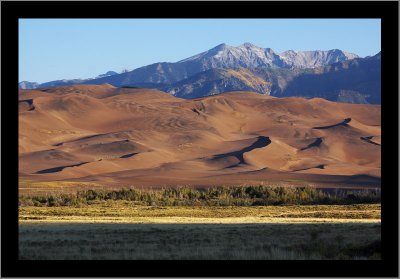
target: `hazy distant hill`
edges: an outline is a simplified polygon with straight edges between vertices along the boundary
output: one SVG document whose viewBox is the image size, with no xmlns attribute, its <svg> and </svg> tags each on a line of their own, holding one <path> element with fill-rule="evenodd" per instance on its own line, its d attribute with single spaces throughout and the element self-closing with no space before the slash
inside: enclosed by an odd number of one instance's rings
<svg viewBox="0 0 400 279">
<path fill-rule="evenodd" d="M 39 84 L 36 82 L 23 81 L 19 83 L 19 88 L 22 89 L 33 89 L 37 88 Z"/>
<path fill-rule="evenodd" d="M 381 101 L 381 55 L 379 52 L 377 55 L 365 58 L 358 58 L 353 60 L 340 62 L 321 68 L 315 69 L 310 73 L 301 74 L 292 79 L 280 92 L 276 92 L 275 96 L 321 97 L 329 100 L 354 103 L 370 103 L 379 104 Z"/>
<path fill-rule="evenodd" d="M 19 88 L 22 89 L 32 89 L 49 87 L 56 86 L 65 86 L 85 83 L 87 81 L 105 77 L 109 77 L 113 75 L 117 75 L 118 73 L 113 71 L 109 71 L 104 74 L 101 74 L 94 78 L 82 79 L 68 79 L 56 80 L 43 83 L 40 84 L 36 82 L 32 82 L 24 81 L 19 83 Z"/>
</svg>

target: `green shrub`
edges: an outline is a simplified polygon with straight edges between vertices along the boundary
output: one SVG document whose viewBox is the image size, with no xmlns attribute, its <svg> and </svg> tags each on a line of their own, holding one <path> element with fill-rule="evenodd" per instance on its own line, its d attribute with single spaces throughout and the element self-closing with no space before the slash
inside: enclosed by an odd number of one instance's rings
<svg viewBox="0 0 400 279">
<path fill-rule="evenodd" d="M 380 190 L 373 190 L 349 191 L 343 190 L 330 193 L 325 190 L 306 187 L 279 187 L 263 186 L 220 187 L 216 187 L 205 189 L 194 189 L 189 187 L 167 188 L 155 191 L 146 191 L 134 189 L 108 190 L 94 190 L 94 189 L 79 191 L 75 194 L 67 194 L 43 196 L 21 196 L 19 200 L 19 206 L 76 206 L 95 203 L 96 201 L 117 200 L 131 201 L 135 204 L 170 206 L 189 205 L 228 206 L 232 205 L 239 206 L 250 206 L 283 205 L 292 204 L 296 205 L 319 204 L 347 204 L 370 203 L 377 203 L 381 201 Z"/>
</svg>

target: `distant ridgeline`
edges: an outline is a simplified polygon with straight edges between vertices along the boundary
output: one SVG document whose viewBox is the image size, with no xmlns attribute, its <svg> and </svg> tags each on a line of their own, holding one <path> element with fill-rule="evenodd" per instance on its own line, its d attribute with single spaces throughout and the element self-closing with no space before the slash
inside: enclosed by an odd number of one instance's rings
<svg viewBox="0 0 400 279">
<path fill-rule="evenodd" d="M 279 54 L 268 48 L 261 48 L 248 43 L 235 47 L 222 44 L 212 49 L 175 63 L 162 62 L 141 67 L 129 72 L 118 73 L 111 71 L 91 79 L 57 80 L 40 84 L 33 82 L 23 81 L 18 84 L 20 89 L 29 89 L 78 84 L 103 84 L 107 83 L 117 87 L 130 87 L 155 88 L 166 92 L 177 97 L 189 99 L 212 95 L 230 91 L 251 91 L 279 97 L 286 97 L 295 96 L 307 98 L 319 97 L 338 102 L 381 104 L 381 53 L 364 58 L 337 49 L 326 51 L 301 51 L 297 52 L 290 50 Z"/>
</svg>

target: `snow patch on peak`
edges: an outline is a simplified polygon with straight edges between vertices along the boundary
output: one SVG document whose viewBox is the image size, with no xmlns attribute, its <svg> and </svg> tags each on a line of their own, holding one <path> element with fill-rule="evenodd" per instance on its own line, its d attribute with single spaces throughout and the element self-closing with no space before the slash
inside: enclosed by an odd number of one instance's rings
<svg viewBox="0 0 400 279">
<path fill-rule="evenodd" d="M 281 56 L 293 55 L 297 54 L 297 51 L 292 50 L 289 50 L 285 51 L 279 54 Z"/>
<path fill-rule="evenodd" d="M 343 52 L 348 59 L 361 58 L 356 54 L 347 52 Z"/>
<path fill-rule="evenodd" d="M 227 48 L 229 48 L 229 46 L 227 44 L 223 43 L 221 44 L 220 44 L 213 48 L 211 49 L 219 50 L 223 50 Z"/>
<path fill-rule="evenodd" d="M 270 48 L 261 48 L 249 42 L 246 42 L 241 45 L 235 47 L 224 44 L 220 44 L 209 50 L 180 61 L 177 63 L 193 63 L 203 70 L 214 68 L 257 67 L 299 68 L 313 68 L 328 65 L 334 63 L 359 57 L 353 54 L 345 53 L 338 49 L 334 49 L 326 51 L 317 50 L 315 51 L 298 51 L 290 50 L 277 54 Z"/>
<path fill-rule="evenodd" d="M 260 48 L 251 43 L 247 42 L 246 42 L 244 43 L 241 45 L 240 44 L 240 48 L 242 45 L 242 47 L 251 48 Z"/>
</svg>

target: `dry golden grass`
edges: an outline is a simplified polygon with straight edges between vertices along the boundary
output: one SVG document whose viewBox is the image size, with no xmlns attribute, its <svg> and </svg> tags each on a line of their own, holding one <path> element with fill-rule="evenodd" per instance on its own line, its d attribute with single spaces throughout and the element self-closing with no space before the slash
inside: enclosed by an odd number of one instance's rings
<svg viewBox="0 0 400 279">
<path fill-rule="evenodd" d="M 251 260 L 296 260 L 319 259 L 380 259 L 380 241 L 381 235 L 380 212 L 381 204 L 296 206 L 208 207 L 171 207 L 139 206 L 127 201 L 108 201 L 97 201 L 92 204 L 79 207 L 66 206 L 60 207 L 38 207 L 24 206 L 19 209 L 20 259 L 100 259 L 145 260 L 168 259 L 179 260 L 186 259 L 195 260 L 199 259 L 232 260 L 240 259 Z"/>
<path fill-rule="evenodd" d="M 334 222 L 338 223 L 351 222 L 366 222 L 373 223 L 380 222 L 380 213 L 381 208 L 380 204 L 342 205 L 285 206 L 263 206 L 241 207 L 230 206 L 218 207 L 167 207 L 139 206 L 127 201 L 101 201 L 90 205 L 78 207 L 20 207 L 19 212 L 20 222 L 72 222 L 95 223 L 208 223 L 305 223 Z"/>
<path fill-rule="evenodd" d="M 264 85 L 268 86 L 272 86 L 272 84 L 271 83 L 264 80 L 263 79 L 251 74 L 251 73 L 246 70 L 242 68 L 241 69 L 235 70 L 230 69 L 226 71 L 228 75 L 230 75 L 239 79 L 240 80 L 242 80 L 246 85 L 256 87 L 261 84 Z"/>
</svg>

